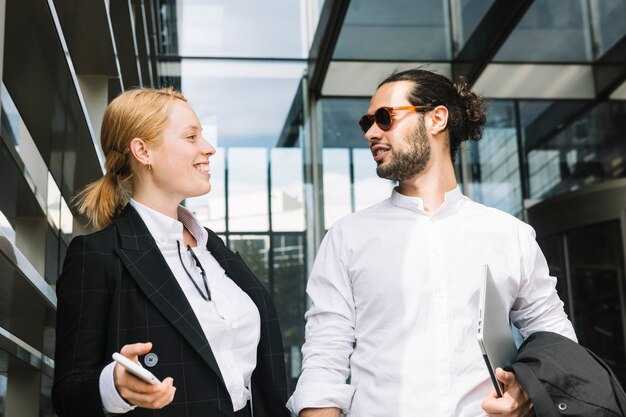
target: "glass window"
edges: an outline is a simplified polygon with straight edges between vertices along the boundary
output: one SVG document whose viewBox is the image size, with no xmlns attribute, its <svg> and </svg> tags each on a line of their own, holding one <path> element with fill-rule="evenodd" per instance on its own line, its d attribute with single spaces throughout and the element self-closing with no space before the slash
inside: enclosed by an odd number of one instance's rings
<svg viewBox="0 0 626 417">
<path fill-rule="evenodd" d="M 626 367 L 624 343 L 624 329 L 622 319 L 624 312 L 624 293 L 623 289 L 624 269 L 623 246 L 619 219 L 608 222 L 584 227 L 566 233 L 570 265 L 572 288 L 573 324 L 578 337 L 583 344 L 607 362 L 623 383 L 626 379 Z"/>
<path fill-rule="evenodd" d="M 367 148 L 367 143 L 359 126 L 358 121 L 362 115 L 366 113 L 369 105 L 369 98 L 347 98 L 331 99 L 329 98 L 320 100 L 320 108 L 322 116 L 322 135 L 325 149 L 334 147 L 343 148 L 349 147 L 358 148 Z"/>
<path fill-rule="evenodd" d="M 304 206 L 303 183 L 302 150 L 298 148 L 275 148 L 271 150 L 271 198 L 272 230 L 277 231 L 301 231 L 305 230 L 305 219 Z"/>
<path fill-rule="evenodd" d="M 334 148 L 330 149 L 323 149 L 323 190 L 324 212 L 324 225 L 327 230 L 340 218 L 352 212 L 351 182 L 350 175 L 350 156 L 349 149 L 343 149 Z"/>
<path fill-rule="evenodd" d="M 60 202 L 61 198 L 61 194 L 59 189 L 50 173 L 48 173 L 47 200 L 47 213 L 48 219 L 50 223 L 56 230 L 60 230 L 61 220 L 61 204 Z"/>
<path fill-rule="evenodd" d="M 205 136 L 215 147 L 272 147 L 276 146 L 295 96 L 305 67 L 304 63 L 284 63 L 248 61 L 198 60 L 183 60 L 181 64 L 182 90 L 192 106 L 196 111 L 203 126 Z"/>
<path fill-rule="evenodd" d="M 236 2 L 225 0 L 182 0 L 179 10 L 180 16 L 178 30 L 180 56 L 296 58 L 306 58 L 308 50 L 303 32 L 306 22 L 306 10 L 302 1 L 266 0 L 240 0 Z"/>
<path fill-rule="evenodd" d="M 5 417 L 5 407 L 7 390 L 8 378 L 8 354 L 4 351 L 0 351 L 0 417 Z"/>
<path fill-rule="evenodd" d="M 520 179 L 517 139 L 517 130 L 515 126 L 515 108 L 513 102 L 503 101 L 495 101 L 489 103 L 489 113 L 482 139 L 477 142 L 465 142 L 463 146 L 469 146 L 469 152 L 464 153 L 464 157 L 469 157 L 468 163 L 471 167 L 471 194 L 472 198 L 488 206 L 498 208 L 514 215 L 520 214 L 522 209 L 521 177 Z"/>
<path fill-rule="evenodd" d="M 459 50 L 463 48 L 463 47 L 486 13 L 496 0 L 453 0 L 454 4 L 455 19 L 454 22 L 454 30 Z"/>
<path fill-rule="evenodd" d="M 19 137 L 21 121 L 21 118 L 17 109 L 3 83 L 2 82 L 0 100 L 2 112 L 2 118 L 0 124 L 2 131 L 2 137 L 17 149 L 19 149 Z"/>
<path fill-rule="evenodd" d="M 269 206 L 268 191 L 268 159 L 267 148 L 230 148 L 227 155 L 228 159 L 228 230 L 233 231 L 269 231 L 269 215 L 268 210 Z"/>
<path fill-rule="evenodd" d="M 234 251 L 238 252 L 246 264 L 265 287 L 271 293 L 271 284 L 269 278 L 269 236 L 265 235 L 229 235 L 229 247 Z"/>
<path fill-rule="evenodd" d="M 58 277 L 61 271 L 59 259 L 59 255 L 60 241 L 58 237 L 58 230 L 53 229 L 52 227 L 47 227 L 45 234 L 46 243 L 45 244 L 45 264 L 44 277 L 47 282 L 52 285 L 56 283 Z"/>
<path fill-rule="evenodd" d="M 392 190 L 395 185 L 395 182 L 380 178 L 376 173 L 376 164 L 373 160 L 372 154 L 369 149 L 352 149 L 353 155 L 354 187 L 355 211 L 363 209 L 387 199 L 390 195 Z"/>
<path fill-rule="evenodd" d="M 569 296 L 569 286 L 567 280 L 565 262 L 565 258 L 563 242 L 561 235 L 553 235 L 537 240 L 548 263 L 549 270 L 551 275 L 557 278 L 556 286 L 557 292 L 564 305 L 564 310 L 571 319 Z"/>
<path fill-rule="evenodd" d="M 541 104 L 528 103 L 523 108 L 536 112 L 536 106 L 544 111 L 531 122 L 524 121 L 524 141 L 526 148 L 529 174 L 530 198 L 539 199 L 577 189 L 588 184 L 626 176 L 626 162 L 624 158 L 626 151 L 626 145 L 622 139 L 626 126 L 626 101 L 608 101 L 600 104 L 580 116 L 565 121 L 560 117 L 562 113 L 581 108 L 578 103 L 567 105 L 539 103 Z"/>
<path fill-rule="evenodd" d="M 280 321 L 284 347 L 288 358 L 287 362 L 289 379 L 290 392 L 294 388 L 297 377 L 300 373 L 300 364 L 296 361 L 291 360 L 292 352 L 299 352 L 304 340 L 304 315 L 306 308 L 305 288 L 306 284 L 305 253 L 304 234 L 274 234 L 272 238 L 273 268 L 273 289 L 272 294 Z M 298 353 L 295 357 L 299 358 Z"/>
<path fill-rule="evenodd" d="M 623 22 L 626 22 L 626 2 L 622 0 L 591 0 L 590 2 L 594 25 L 595 39 L 598 49 L 597 54 L 599 58 L 626 35 L 626 27 Z"/>
<path fill-rule="evenodd" d="M 340 60 L 344 59 L 389 60 L 448 60 L 451 56 L 451 48 L 449 22 L 448 0 L 389 0 L 385 1 L 351 0 L 349 7 L 334 53 L 333 59 Z"/>
<path fill-rule="evenodd" d="M 72 214 L 64 198 L 61 198 L 60 205 L 60 229 L 62 233 L 62 237 L 69 243 L 73 230 L 74 219 Z"/>
<path fill-rule="evenodd" d="M 40 405 L 40 416 L 50 416 L 54 415 L 54 411 L 52 402 L 51 398 L 51 394 L 53 383 L 53 379 L 45 374 L 41 373 L 41 382 Z"/>
<path fill-rule="evenodd" d="M 536 0 L 531 5 L 524 16 L 494 58 L 495 62 L 590 62 L 592 58 L 591 38 L 590 34 L 586 0 Z"/>
<path fill-rule="evenodd" d="M 185 205 L 198 219 L 202 225 L 216 232 L 223 232 L 226 228 L 226 209 L 225 186 L 225 150 L 222 148 L 218 148 L 215 155 L 210 158 L 211 188 L 209 193 L 203 196 L 186 199 Z"/>
</svg>

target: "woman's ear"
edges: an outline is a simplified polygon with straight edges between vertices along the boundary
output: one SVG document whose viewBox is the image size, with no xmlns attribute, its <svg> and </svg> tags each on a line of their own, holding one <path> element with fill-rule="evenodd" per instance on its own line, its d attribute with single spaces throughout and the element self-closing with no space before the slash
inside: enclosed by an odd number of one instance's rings
<svg viewBox="0 0 626 417">
<path fill-rule="evenodd" d="M 447 125 L 448 117 L 448 110 L 444 105 L 439 105 L 429 112 L 430 113 L 431 123 L 429 127 L 431 135 L 434 136 L 446 130 Z"/>
<path fill-rule="evenodd" d="M 134 158 L 140 165 L 149 166 L 150 164 L 149 150 L 145 141 L 139 138 L 133 138 L 130 142 L 130 150 Z"/>
</svg>

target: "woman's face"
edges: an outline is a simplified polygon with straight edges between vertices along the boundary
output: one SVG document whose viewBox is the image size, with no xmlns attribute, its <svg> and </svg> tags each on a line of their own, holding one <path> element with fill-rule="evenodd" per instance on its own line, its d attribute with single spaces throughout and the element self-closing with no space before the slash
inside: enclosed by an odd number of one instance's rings
<svg viewBox="0 0 626 417">
<path fill-rule="evenodd" d="M 160 198 L 173 199 L 177 203 L 186 198 L 207 194 L 211 190 L 209 167 L 209 157 L 215 153 L 215 148 L 202 136 L 200 123 L 194 111 L 188 103 L 177 99 L 170 105 L 168 123 L 162 134 L 161 140 L 155 145 L 149 147 L 149 156 L 151 168 L 151 184 L 157 188 L 150 191 L 161 194 Z"/>
</svg>

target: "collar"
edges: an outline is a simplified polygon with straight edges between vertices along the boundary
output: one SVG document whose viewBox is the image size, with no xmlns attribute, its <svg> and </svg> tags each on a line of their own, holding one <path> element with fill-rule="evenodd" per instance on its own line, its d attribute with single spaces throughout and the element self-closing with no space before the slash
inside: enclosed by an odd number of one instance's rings
<svg viewBox="0 0 626 417">
<path fill-rule="evenodd" d="M 208 235 L 206 231 L 198 222 L 192 213 L 180 204 L 177 208 L 178 221 L 138 202 L 131 198 L 130 203 L 137 212 L 146 225 L 148 230 L 155 240 L 159 248 L 174 246 L 177 240 L 183 243 L 183 227 L 187 229 L 196 240 L 198 247 L 206 247 L 207 243 Z"/>
<path fill-rule="evenodd" d="M 402 194 L 397 191 L 397 186 L 393 190 L 390 199 L 393 204 L 399 207 L 421 212 L 428 215 L 434 215 L 446 211 L 450 208 L 456 206 L 458 202 L 460 202 L 463 197 L 463 195 L 458 184 L 455 188 L 445 193 L 444 198 L 444 202 L 433 212 L 426 212 L 424 209 L 424 203 L 422 198 L 414 196 L 407 196 Z"/>
</svg>

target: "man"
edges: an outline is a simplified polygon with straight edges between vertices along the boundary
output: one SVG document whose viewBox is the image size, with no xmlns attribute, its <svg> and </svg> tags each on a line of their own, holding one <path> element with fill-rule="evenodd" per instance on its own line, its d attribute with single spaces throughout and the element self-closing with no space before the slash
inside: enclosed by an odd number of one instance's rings
<svg viewBox="0 0 626 417">
<path fill-rule="evenodd" d="M 496 377 L 505 384 L 505 395 L 497 399 L 476 340 L 481 265 L 488 264 L 513 321 L 525 337 L 538 330 L 554 331 L 575 340 L 575 334 L 555 290 L 555 284 L 530 226 L 505 213 L 477 203 L 462 195 L 455 178 L 453 160 L 461 141 L 480 139 L 485 121 L 485 100 L 470 91 L 463 79 L 456 85 L 444 76 L 417 69 L 392 74 L 382 82 L 372 98 L 368 112 L 359 122 L 368 141 L 379 176 L 399 182 L 389 199 L 360 212 L 345 217 L 330 228 L 320 248 L 306 289 L 313 303 L 306 314 L 306 341 L 303 347 L 303 371 L 288 407 L 299 417 L 336 417 L 342 412 L 351 417 L 481 416 L 486 415 L 518 416 L 532 415 L 532 405 L 513 374 L 499 369 Z"/>
</svg>

